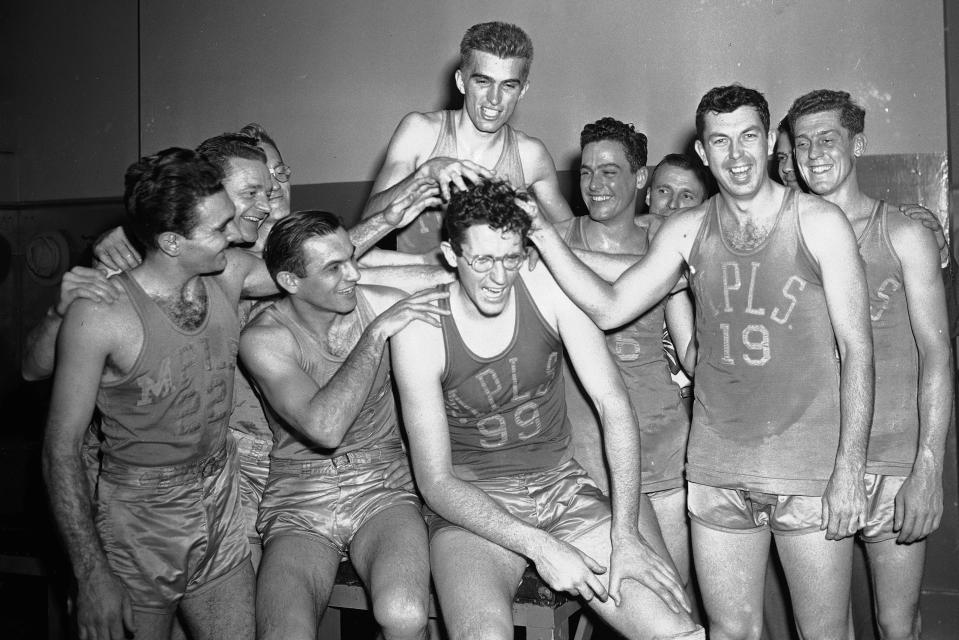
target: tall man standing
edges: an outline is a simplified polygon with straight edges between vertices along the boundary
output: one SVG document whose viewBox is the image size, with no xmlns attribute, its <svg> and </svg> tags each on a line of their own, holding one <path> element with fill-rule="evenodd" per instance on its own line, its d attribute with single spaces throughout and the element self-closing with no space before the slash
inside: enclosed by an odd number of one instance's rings
<svg viewBox="0 0 959 640">
<path fill-rule="evenodd" d="M 603 328 L 616 327 L 634 318 L 667 295 L 687 265 L 697 316 L 696 398 L 687 456 L 688 503 L 696 569 L 713 638 L 758 638 L 762 629 L 763 577 L 773 536 L 783 562 L 797 622 L 805 638 L 834 638 L 846 635 L 853 534 L 863 525 L 865 505 L 864 466 L 872 404 L 872 350 L 865 279 L 853 232 L 839 208 L 771 182 L 766 170 L 774 133 L 769 130 L 768 104 L 758 91 L 734 85 L 709 90 L 698 106 L 696 150 L 717 181 L 720 192 L 701 206 L 672 214 L 659 231 L 647 256 L 610 286 L 574 258 L 553 228 L 540 220 L 532 237 L 565 291 Z M 536 206 L 523 205 L 536 216 Z"/>
<path fill-rule="evenodd" d="M 459 276 L 449 289 L 449 315 L 441 318 L 442 328 L 415 322 L 393 338 L 394 367 L 418 486 L 433 513 L 429 518 L 432 573 L 450 638 L 513 638 L 511 603 L 528 558 L 550 587 L 580 596 L 608 622 L 631 638 L 704 637 L 687 613 L 688 605 L 649 509 L 639 509 L 639 433 L 634 414 L 620 376 L 595 325 L 563 295 L 545 269 L 521 270 L 526 257 L 524 243 L 530 220 L 516 205 L 514 189 L 503 183 L 490 181 L 453 194 L 444 221 L 449 241 L 442 244 L 443 255 Z M 571 457 L 570 426 L 566 416 L 561 363 L 565 346 L 601 416 L 611 472 L 612 513 L 607 499 Z"/>
<path fill-rule="evenodd" d="M 811 191 L 843 209 L 858 238 L 869 289 L 876 373 L 876 400 L 866 462 L 866 483 L 869 506 L 865 527 L 860 533 L 867 553 L 880 636 L 887 639 L 919 638 L 920 626 L 919 595 L 924 566 L 926 537 L 938 528 L 942 510 L 942 469 L 946 438 L 953 405 L 952 367 L 945 296 L 939 268 L 939 250 L 935 234 L 919 221 L 901 215 L 897 207 L 867 196 L 858 185 L 857 160 L 865 151 L 867 142 L 864 132 L 865 111 L 844 91 L 818 90 L 799 97 L 787 114 L 793 131 L 798 169 Z"/>
<path fill-rule="evenodd" d="M 427 177 L 439 183 L 443 199 L 448 201 L 451 187 L 465 189 L 467 184 L 496 176 L 509 182 L 515 189 L 531 191 L 550 220 L 559 221 L 573 216 L 560 192 L 554 163 L 542 142 L 513 128 L 508 124 L 517 105 L 528 89 L 528 75 L 533 56 L 533 45 L 528 35 L 517 26 L 501 22 L 475 24 L 468 29 L 460 44 L 460 64 L 454 75 L 457 88 L 465 98 L 460 110 L 407 114 L 398 125 L 389 144 L 383 166 L 375 181 L 363 215 L 367 216 L 383 208 L 394 196 L 396 191 L 405 188 L 416 179 Z M 440 244 L 442 212 L 435 210 L 426 212 L 397 236 L 397 250 L 409 253 L 436 253 Z"/>
</svg>

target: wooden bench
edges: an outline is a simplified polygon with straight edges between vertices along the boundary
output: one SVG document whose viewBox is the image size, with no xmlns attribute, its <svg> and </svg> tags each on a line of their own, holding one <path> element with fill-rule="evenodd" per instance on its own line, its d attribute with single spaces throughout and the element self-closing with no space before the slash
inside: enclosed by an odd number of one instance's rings
<svg viewBox="0 0 959 640">
<path fill-rule="evenodd" d="M 579 601 L 564 594 L 557 594 L 541 581 L 533 568 L 527 567 L 513 603 L 513 626 L 525 627 L 527 640 L 569 640 L 569 618 L 581 609 Z M 321 622 L 318 637 L 327 640 L 341 640 L 341 609 L 371 610 L 367 593 L 350 562 L 341 562 L 328 607 Z M 438 634 L 439 617 L 434 594 L 431 594 L 429 613 L 433 639 L 438 640 L 446 635 Z M 587 618 L 582 616 L 577 626 L 575 640 L 589 640 L 592 630 Z"/>
</svg>

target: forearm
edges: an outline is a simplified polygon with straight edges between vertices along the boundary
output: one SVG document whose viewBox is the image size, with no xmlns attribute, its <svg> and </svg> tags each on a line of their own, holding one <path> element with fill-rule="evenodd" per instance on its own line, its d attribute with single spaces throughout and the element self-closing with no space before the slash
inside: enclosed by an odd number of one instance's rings
<svg viewBox="0 0 959 640">
<path fill-rule="evenodd" d="M 612 506 L 612 533 L 615 537 L 625 535 L 637 535 L 641 484 L 641 444 L 638 423 L 632 408 L 627 399 L 626 403 L 616 403 L 606 407 L 599 406 L 600 421 L 603 426 L 604 447 L 610 471 L 610 495 Z"/>
<path fill-rule="evenodd" d="M 381 239 L 397 228 L 387 221 L 384 211 L 380 210 L 367 217 L 365 211 L 363 220 L 349 230 L 349 236 L 356 250 L 355 257 L 359 258 L 365 254 Z"/>
<path fill-rule="evenodd" d="M 952 414 L 953 400 L 952 359 L 947 345 L 944 350 L 929 357 L 920 357 L 920 373 L 918 397 L 920 422 L 918 450 L 913 472 L 927 472 L 941 475 L 947 434 Z"/>
<path fill-rule="evenodd" d="M 52 513 L 68 553 L 75 576 L 81 579 L 99 570 L 110 569 L 94 524 L 92 502 L 80 449 L 64 454 L 52 452 L 45 445 L 43 459 L 43 472 L 51 505 Z"/>
<path fill-rule="evenodd" d="M 640 256 L 629 254 L 613 254 L 597 252 L 573 248 L 573 253 L 587 266 L 604 280 L 611 283 L 616 281 L 627 269 L 640 260 Z"/>
<path fill-rule="evenodd" d="M 369 268 L 376 267 L 387 267 L 405 265 L 430 265 L 439 266 L 438 258 L 434 258 L 431 254 L 416 254 L 373 248 L 364 255 L 359 261 L 361 267 Z"/>
<path fill-rule="evenodd" d="M 420 487 L 428 506 L 444 519 L 496 544 L 535 561 L 537 551 L 542 547 L 541 539 L 547 534 L 511 515 L 484 492 L 470 483 L 451 475 L 441 481 L 421 483 Z"/>
<path fill-rule="evenodd" d="M 400 193 L 420 177 L 423 167 L 420 167 L 412 172 L 392 186 L 371 195 L 368 200 L 361 215 L 361 219 L 371 219 L 376 215 L 381 213 L 397 196 Z"/>
<path fill-rule="evenodd" d="M 304 410 L 299 413 L 305 418 L 298 426 L 303 433 L 321 446 L 327 448 L 337 447 L 361 411 L 369 394 L 383 355 L 387 337 L 379 335 L 372 323 L 364 331 L 356 345 L 334 375 L 309 400 Z"/>
<path fill-rule="evenodd" d="M 52 375 L 55 364 L 56 342 L 63 318 L 51 306 L 47 311 L 43 319 L 29 333 L 26 337 L 21 364 L 23 378 L 30 381 L 45 379 Z"/>
<path fill-rule="evenodd" d="M 389 286 L 401 289 L 409 293 L 413 293 L 452 282 L 454 276 L 443 267 L 428 265 L 395 265 L 397 266 L 361 268 L 363 284 L 371 284 Z"/>
<path fill-rule="evenodd" d="M 835 467 L 859 474 L 864 473 L 866 453 L 873 412 L 874 371 L 871 348 L 866 353 L 849 357 L 842 361 L 840 387 L 840 437 Z"/>
</svg>

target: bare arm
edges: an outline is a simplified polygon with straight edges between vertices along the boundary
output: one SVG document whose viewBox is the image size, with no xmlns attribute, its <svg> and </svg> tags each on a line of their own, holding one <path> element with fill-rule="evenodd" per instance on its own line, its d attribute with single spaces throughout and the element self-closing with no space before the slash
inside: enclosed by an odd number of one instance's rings
<svg viewBox="0 0 959 640">
<path fill-rule="evenodd" d="M 834 468 L 823 498 L 823 525 L 828 539 L 837 539 L 854 534 L 864 524 L 866 503 L 863 478 L 867 446 L 873 411 L 874 371 L 868 296 L 862 264 L 853 232 L 845 217 L 837 207 L 821 202 L 816 210 L 801 212 L 801 226 L 806 243 L 820 267 L 826 301 L 840 356 L 840 439 Z"/>
<path fill-rule="evenodd" d="M 447 520 L 532 560 L 543 578 L 552 588 L 573 593 L 588 599 L 595 595 L 605 601 L 606 591 L 594 575 L 605 571 L 600 565 L 571 546 L 516 518 L 503 509 L 480 489 L 458 477 L 452 467 L 450 439 L 441 386 L 443 363 L 442 339 L 439 330 L 421 323 L 411 325 L 395 336 L 392 345 L 393 368 L 400 396 L 417 484 L 430 508 Z"/>
<path fill-rule="evenodd" d="M 54 371 L 56 351 L 56 342 L 63 318 L 72 302 L 78 298 L 83 298 L 97 302 L 110 303 L 116 300 L 120 285 L 109 280 L 100 270 L 78 266 L 65 273 L 61 282 L 57 302 L 48 309 L 43 319 L 30 332 L 26 338 L 21 364 L 23 377 L 27 380 L 38 380 L 48 378 Z"/>
<path fill-rule="evenodd" d="M 81 634 L 91 638 L 124 639 L 124 627 L 132 632 L 133 618 L 129 596 L 110 569 L 93 521 L 93 506 L 81 452 L 83 435 L 92 417 L 101 374 L 110 348 L 110 338 L 102 321 L 103 314 L 96 314 L 89 304 L 73 305 L 64 320 L 57 346 L 59 363 L 56 370 L 43 450 L 43 470 L 54 518 L 66 547 L 78 585 L 77 613 Z"/>
<path fill-rule="evenodd" d="M 896 498 L 894 529 L 899 531 L 897 542 L 909 543 L 924 537 L 938 528 L 942 512 L 942 474 L 945 443 L 953 407 L 952 363 L 945 298 L 939 265 L 939 248 L 933 233 L 917 224 L 906 224 L 889 235 L 901 260 L 909 316 L 919 355 L 919 382 L 918 393 L 920 430 L 918 451 L 913 468 Z"/>
<path fill-rule="evenodd" d="M 361 410 L 368 396 L 388 338 L 414 320 L 437 324 L 432 314 L 444 313 L 431 302 L 449 294 L 435 291 L 404 298 L 400 291 L 382 293 L 394 303 L 365 328 L 358 341 L 342 365 L 324 385 L 320 386 L 297 362 L 298 346 L 286 328 L 257 321 L 242 332 L 239 355 L 271 405 L 289 425 L 321 447 L 331 449 L 338 446 Z"/>
<path fill-rule="evenodd" d="M 567 202 L 560 192 L 558 179 L 554 163 L 545 146 L 538 139 L 529 139 L 532 161 L 529 168 L 532 173 L 529 189 L 533 193 L 540 208 L 548 220 L 555 224 L 573 218 L 573 214 Z"/>
<path fill-rule="evenodd" d="M 349 234 L 356 251 L 357 257 L 364 255 L 373 245 L 390 232 L 407 225 L 426 209 L 440 205 L 439 192 L 435 182 L 428 178 L 420 178 L 410 182 L 405 189 L 397 190 L 395 198 L 381 211 L 371 214 L 350 230 Z"/>
<path fill-rule="evenodd" d="M 437 266 L 441 264 L 439 251 L 417 254 L 374 248 L 364 254 L 358 261 L 360 267 L 386 267 L 404 265 L 433 265 Z"/>
<path fill-rule="evenodd" d="M 562 289 L 600 328 L 609 329 L 620 326 L 636 318 L 668 294 L 678 280 L 684 263 L 683 249 L 692 242 L 690 229 L 692 218 L 688 211 L 676 215 L 668 220 L 642 261 L 629 268 L 612 284 L 608 283 L 575 256 L 552 226 L 543 221 L 535 204 L 516 200 L 534 219 L 534 228 L 530 236 Z"/>
<path fill-rule="evenodd" d="M 391 138 L 383 165 L 373 185 L 370 197 L 361 216 L 365 219 L 380 211 L 417 180 L 423 178 L 431 178 L 439 186 L 443 200 L 449 200 L 450 183 L 465 191 L 466 185 L 465 180 L 476 182 L 493 177 L 493 173 L 487 169 L 467 160 L 459 160 L 452 158 L 432 158 L 418 166 L 418 160 L 428 154 L 438 136 L 439 129 L 426 115 L 413 112 L 404 117 Z"/>
<path fill-rule="evenodd" d="M 666 323 L 678 360 L 687 374 L 691 376 L 694 370 L 697 356 L 697 347 L 695 339 L 695 319 L 693 305 L 688 290 L 683 290 L 671 294 L 666 306 Z"/>
<path fill-rule="evenodd" d="M 443 267 L 428 265 L 401 265 L 397 266 L 361 268 L 362 284 L 373 284 L 393 287 L 408 292 L 414 292 L 436 287 L 453 281 L 454 275 Z"/>
<path fill-rule="evenodd" d="M 574 248 L 572 253 L 605 281 L 610 283 L 614 282 L 630 267 L 638 262 L 642 256 L 631 254 L 620 254 L 606 253 Z"/>
<path fill-rule="evenodd" d="M 674 611 L 689 610 L 681 582 L 668 562 L 659 557 L 638 530 L 641 481 L 639 460 L 641 456 L 639 427 L 621 375 L 609 352 L 602 332 L 560 292 L 548 274 L 541 274 L 538 290 L 552 299 L 560 334 L 574 368 L 597 412 L 603 432 L 604 449 L 610 470 L 610 493 L 612 505 L 612 555 L 610 571 L 609 593 L 618 603 L 621 582 L 627 578 L 637 580 L 655 593 Z"/>
</svg>

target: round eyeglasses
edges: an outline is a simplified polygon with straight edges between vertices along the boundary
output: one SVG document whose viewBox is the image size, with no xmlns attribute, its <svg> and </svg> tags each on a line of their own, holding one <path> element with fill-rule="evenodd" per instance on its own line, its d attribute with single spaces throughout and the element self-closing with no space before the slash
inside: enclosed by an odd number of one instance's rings
<svg viewBox="0 0 959 640">
<path fill-rule="evenodd" d="M 270 169 L 271 174 L 278 182 L 285 183 L 289 181 L 292 174 L 292 168 L 284 164 L 280 164 Z"/>
<path fill-rule="evenodd" d="M 497 261 L 502 263 L 504 269 L 511 271 L 518 270 L 528 256 L 524 253 L 518 253 L 497 257 L 489 255 L 481 255 L 470 258 L 466 253 L 461 251 L 461 256 L 467 264 L 475 271 L 479 273 L 483 273 L 491 270 Z"/>
</svg>

